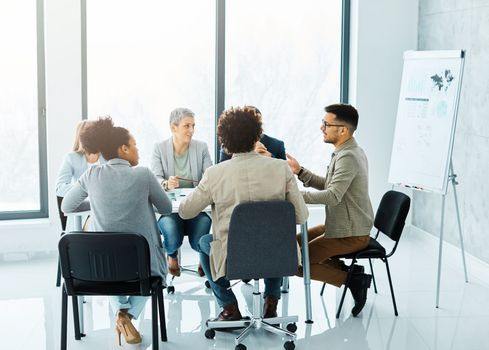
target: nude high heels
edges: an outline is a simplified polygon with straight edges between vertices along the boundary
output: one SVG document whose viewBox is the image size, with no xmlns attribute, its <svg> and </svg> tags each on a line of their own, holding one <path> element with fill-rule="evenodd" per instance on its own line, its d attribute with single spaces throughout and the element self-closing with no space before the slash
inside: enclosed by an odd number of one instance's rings
<svg viewBox="0 0 489 350">
<path fill-rule="evenodd" d="M 128 314 L 123 312 L 118 312 L 116 322 L 116 331 L 118 339 L 119 346 L 121 346 L 121 333 L 124 337 L 125 341 L 129 344 L 137 344 L 142 342 L 141 335 L 137 330 L 132 323 L 130 318 Z"/>
</svg>

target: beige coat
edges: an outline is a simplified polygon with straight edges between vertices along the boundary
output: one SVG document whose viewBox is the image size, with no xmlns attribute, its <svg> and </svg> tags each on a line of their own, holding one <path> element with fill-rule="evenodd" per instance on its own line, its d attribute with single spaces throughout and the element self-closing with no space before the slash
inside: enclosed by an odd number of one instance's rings
<svg viewBox="0 0 489 350">
<path fill-rule="evenodd" d="M 267 157 L 259 155 L 254 152 L 234 154 L 231 159 L 208 168 L 199 184 L 193 192 L 180 203 L 179 214 L 183 219 L 190 219 L 199 214 L 206 206 L 211 205 L 213 225 L 213 240 L 211 244 L 210 263 L 213 281 L 226 275 L 227 241 L 228 229 L 231 215 L 235 206 L 242 202 L 269 200 L 287 200 L 295 206 L 296 223 L 300 224 L 306 222 L 308 215 L 308 211 L 304 201 L 298 189 L 296 181 L 286 162 L 282 160 Z"/>
<path fill-rule="evenodd" d="M 326 216 L 325 223 L 325 238 L 342 238 L 354 236 L 364 236 L 369 235 L 373 225 L 374 215 L 368 192 L 368 163 L 364 151 L 359 147 L 354 138 L 352 138 L 336 148 L 333 155 L 325 177 L 317 176 L 305 168 L 299 178 L 306 187 L 313 187 L 320 191 L 302 193 L 307 204 L 324 204 Z"/>
</svg>

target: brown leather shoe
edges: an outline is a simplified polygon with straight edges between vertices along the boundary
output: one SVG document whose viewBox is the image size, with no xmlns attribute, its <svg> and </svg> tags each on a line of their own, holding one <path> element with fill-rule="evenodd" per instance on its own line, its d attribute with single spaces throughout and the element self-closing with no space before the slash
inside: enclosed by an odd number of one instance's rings
<svg viewBox="0 0 489 350">
<path fill-rule="evenodd" d="M 167 260 L 168 262 L 168 272 L 172 275 L 176 277 L 178 277 L 181 275 L 181 271 L 178 260 L 179 259 L 168 256 Z"/>
<path fill-rule="evenodd" d="M 211 321 L 234 321 L 241 320 L 242 316 L 239 310 L 237 302 L 236 304 L 230 304 L 223 307 L 223 311 L 219 314 L 217 318 L 211 319 Z"/>
<path fill-rule="evenodd" d="M 197 272 L 200 277 L 204 277 L 205 275 L 204 271 L 200 263 L 199 264 L 197 270 Z"/>
<path fill-rule="evenodd" d="M 278 299 L 272 296 L 265 297 L 265 301 L 263 311 L 263 318 L 268 318 L 277 317 L 277 309 Z"/>
</svg>

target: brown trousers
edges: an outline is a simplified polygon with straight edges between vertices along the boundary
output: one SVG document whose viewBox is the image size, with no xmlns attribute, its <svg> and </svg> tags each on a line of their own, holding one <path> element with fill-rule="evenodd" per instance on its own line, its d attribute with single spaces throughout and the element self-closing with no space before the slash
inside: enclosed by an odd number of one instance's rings
<svg viewBox="0 0 489 350">
<path fill-rule="evenodd" d="M 311 279 L 328 283 L 339 287 L 346 282 L 347 272 L 342 270 L 342 263 L 336 259 L 330 259 L 331 257 L 342 254 L 348 254 L 363 249 L 369 245 L 370 235 L 362 236 L 339 238 L 324 238 L 325 229 L 325 225 L 319 225 L 308 229 L 310 268 Z M 298 244 L 302 247 L 301 236 L 297 235 Z"/>
</svg>

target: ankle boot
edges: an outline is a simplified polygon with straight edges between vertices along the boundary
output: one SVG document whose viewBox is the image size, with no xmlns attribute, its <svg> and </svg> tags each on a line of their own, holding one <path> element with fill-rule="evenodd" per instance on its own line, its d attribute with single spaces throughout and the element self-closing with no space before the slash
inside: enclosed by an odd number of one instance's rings
<svg viewBox="0 0 489 350">
<path fill-rule="evenodd" d="M 355 264 L 351 267 L 352 271 L 352 274 L 363 274 L 364 272 L 364 266 Z M 347 272 L 350 270 L 350 266 L 346 265 L 345 264 L 342 268 L 342 270 Z"/>
<path fill-rule="evenodd" d="M 168 272 L 172 275 L 176 277 L 179 277 L 181 274 L 181 270 L 179 265 L 178 258 L 174 258 L 170 256 L 169 255 L 167 259 L 168 265 Z"/>
<path fill-rule="evenodd" d="M 239 310 L 238 305 L 236 302 L 235 304 L 231 304 L 223 306 L 223 311 L 219 314 L 217 318 L 211 319 L 211 321 L 234 321 L 242 319 L 242 316 Z"/>
<path fill-rule="evenodd" d="M 205 275 L 205 273 L 200 263 L 198 265 L 197 272 L 200 277 L 204 277 Z"/>
<path fill-rule="evenodd" d="M 371 282 L 372 276 L 367 274 L 353 274 L 350 281 L 349 288 L 355 303 L 354 307 L 352 309 L 352 314 L 355 318 L 361 311 L 366 304 L 367 296 L 367 291 L 370 286 Z"/>
<path fill-rule="evenodd" d="M 272 296 L 266 296 L 263 311 L 263 318 L 268 318 L 277 317 L 277 309 L 278 299 Z"/>
</svg>

